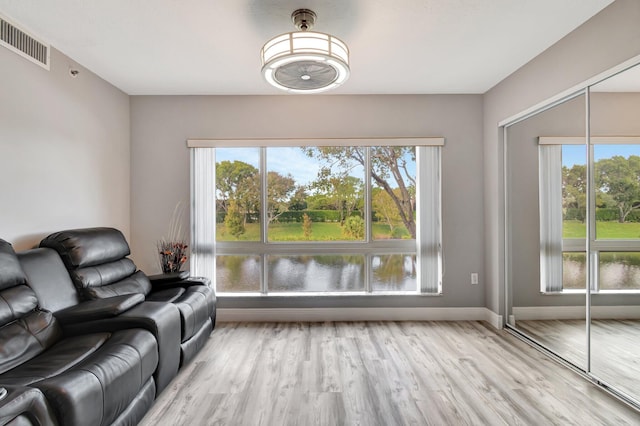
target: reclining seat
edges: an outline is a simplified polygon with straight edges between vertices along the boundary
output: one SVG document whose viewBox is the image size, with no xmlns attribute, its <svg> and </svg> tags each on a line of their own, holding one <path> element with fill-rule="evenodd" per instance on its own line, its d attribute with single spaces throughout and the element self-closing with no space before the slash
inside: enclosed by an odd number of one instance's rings
<svg viewBox="0 0 640 426">
<path fill-rule="evenodd" d="M 142 294 L 131 294 L 87 301 L 81 301 L 77 290 L 72 282 L 69 274 L 57 252 L 48 248 L 37 248 L 17 253 L 22 269 L 26 276 L 29 287 L 34 291 L 40 303 L 40 307 L 53 313 L 65 332 L 75 334 L 86 334 L 98 331 L 108 332 L 131 328 L 141 328 L 152 332 L 158 345 L 158 365 L 154 377 L 157 395 L 168 385 L 178 372 L 180 363 L 180 343 L 181 335 L 180 316 L 176 306 L 162 302 L 145 302 Z"/>
<path fill-rule="evenodd" d="M 41 241 L 40 246 L 54 249 L 58 252 L 71 276 L 73 282 L 83 298 L 92 300 L 126 294 L 137 293 L 145 295 L 147 301 L 160 301 L 174 304 L 180 312 L 181 324 L 181 365 L 190 361 L 205 344 L 215 324 L 215 296 L 206 279 L 182 279 L 179 275 L 171 279 L 161 278 L 156 282 L 152 282 L 143 272 L 138 270 L 133 261 L 126 257 L 130 254 L 130 248 L 124 236 L 119 230 L 112 228 L 87 228 L 57 232 L 50 235 Z"/>
<path fill-rule="evenodd" d="M 151 406 L 155 396 L 155 384 L 152 376 L 158 361 L 158 349 L 153 335 L 146 330 L 135 329 L 70 336 L 63 336 L 61 326 L 51 312 L 40 309 L 36 295 L 28 286 L 26 277 L 11 245 L 0 239 L 0 387 L 11 389 L 18 387 L 39 389 L 44 395 L 60 425 L 104 425 L 137 423 Z"/>
</svg>

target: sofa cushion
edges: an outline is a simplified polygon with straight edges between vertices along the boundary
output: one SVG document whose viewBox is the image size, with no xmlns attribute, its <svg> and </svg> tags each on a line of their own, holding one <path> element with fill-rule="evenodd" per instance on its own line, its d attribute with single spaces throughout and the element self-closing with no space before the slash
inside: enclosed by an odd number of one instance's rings
<svg viewBox="0 0 640 426">
<path fill-rule="evenodd" d="M 124 279 L 112 284 L 101 286 L 79 288 L 81 294 L 87 299 L 91 300 L 136 293 L 145 295 L 149 293 L 151 289 L 151 285 L 147 277 L 142 271 L 139 271 L 134 274 Z M 75 278 L 75 271 L 71 271 L 71 276 Z"/>
<path fill-rule="evenodd" d="M 93 354 L 110 338 L 111 333 L 93 333 L 64 339 L 54 345 L 42 356 L 38 356 L 1 375 L 0 380 L 5 384 L 27 386 L 39 381 L 61 374 L 80 363 Z"/>
<path fill-rule="evenodd" d="M 24 316 L 37 307 L 38 301 L 35 294 L 32 289 L 24 285 L 20 285 L 4 290 L 0 291 L 0 327 L 16 320 Z"/>
<path fill-rule="evenodd" d="M 123 258 L 118 260 L 98 265 L 76 269 L 72 274 L 75 282 L 83 288 L 92 287 L 98 287 L 114 283 L 130 276 L 134 274 L 137 269 L 133 261 L 127 258 Z"/>
<path fill-rule="evenodd" d="M 11 244 L 4 240 L 0 239 L 0 290 L 5 289 L 26 283 L 26 278 Z"/>
<path fill-rule="evenodd" d="M 127 256 L 130 254 L 130 248 L 124 236 L 119 230 L 112 228 L 88 228 L 63 231 L 52 234 L 41 241 L 40 247 L 48 247 L 57 251 L 68 269 L 73 269 L 102 264 L 118 260 Z"/>
<path fill-rule="evenodd" d="M 55 319 L 50 312 L 37 310 L 19 319 L 0 328 L 0 368 L 0 373 L 4 373 L 22 364 L 35 357 L 53 345 L 60 339 L 62 334 L 60 327 Z"/>
<path fill-rule="evenodd" d="M 80 298 L 76 289 L 60 257 L 54 250 L 47 248 L 37 248 L 18 253 L 17 256 L 27 277 L 29 287 L 34 291 L 38 299 L 40 307 L 55 313 L 60 310 L 76 305 L 80 302 Z"/>
<path fill-rule="evenodd" d="M 155 340 L 149 331 L 138 329 L 115 331 L 102 346 L 81 362 L 62 373 L 32 384 L 43 392 L 52 405 L 61 424 L 68 425 L 111 425 L 136 399 L 146 387 L 158 363 L 158 348 Z M 42 357 L 49 357 L 46 353 Z"/>
</svg>

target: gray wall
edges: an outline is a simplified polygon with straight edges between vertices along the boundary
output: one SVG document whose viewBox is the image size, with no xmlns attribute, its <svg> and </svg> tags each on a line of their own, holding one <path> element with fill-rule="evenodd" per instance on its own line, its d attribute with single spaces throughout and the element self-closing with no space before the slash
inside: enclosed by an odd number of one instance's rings
<svg viewBox="0 0 640 426">
<path fill-rule="evenodd" d="M 503 213 L 504 209 L 502 183 L 503 157 L 499 122 L 511 116 L 639 54 L 640 49 L 640 3 L 636 0 L 617 0 L 598 14 L 486 93 L 484 97 L 484 142 L 485 252 L 486 306 L 497 313 L 504 314 L 504 275 L 503 271 L 504 253 Z"/>
<path fill-rule="evenodd" d="M 482 97 L 478 95 L 372 96 L 134 96 L 131 101 L 132 149 L 132 187 L 131 242 L 135 259 L 139 267 L 150 272 L 159 271 L 154 243 L 166 233 L 173 209 L 178 202 L 189 204 L 189 154 L 185 141 L 190 138 L 296 138 L 427 136 L 442 136 L 447 139 L 442 156 L 443 182 L 443 222 L 444 248 L 447 268 L 444 280 L 444 295 L 440 297 L 409 296 L 389 298 L 297 298 L 284 301 L 277 298 L 260 301 L 249 299 L 225 299 L 220 302 L 223 307 L 258 306 L 262 307 L 349 306 L 484 306 L 484 281 L 475 286 L 470 286 L 470 272 L 477 272 L 483 277 L 482 123 Z M 189 217 L 183 217 L 183 223 L 187 227 Z"/>
<path fill-rule="evenodd" d="M 2 182 L 0 218 L 0 237 L 9 241 L 19 250 L 31 247 L 49 233 L 71 227 L 113 226 L 129 235 L 130 181 L 129 97 L 53 48 L 51 55 L 51 70 L 47 71 L 4 48 L 0 48 L 0 182 Z M 82 72 L 75 78 L 71 78 L 68 71 L 71 65 Z"/>
</svg>

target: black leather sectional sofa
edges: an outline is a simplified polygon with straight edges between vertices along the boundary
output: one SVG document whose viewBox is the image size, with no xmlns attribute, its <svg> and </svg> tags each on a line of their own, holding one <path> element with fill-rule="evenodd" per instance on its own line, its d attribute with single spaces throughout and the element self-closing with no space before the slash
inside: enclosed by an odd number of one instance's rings
<svg viewBox="0 0 640 426">
<path fill-rule="evenodd" d="M 215 295 L 207 280 L 190 278 L 180 274 L 158 276 L 151 280 L 128 259 L 129 247 L 123 235 L 113 228 L 93 228 L 58 232 L 44 239 L 39 248 L 16 253 L 8 242 L 0 239 L 0 425 L 136 425 L 152 405 L 157 395 L 169 384 L 181 366 L 190 361 L 206 342 L 215 324 Z"/>
</svg>

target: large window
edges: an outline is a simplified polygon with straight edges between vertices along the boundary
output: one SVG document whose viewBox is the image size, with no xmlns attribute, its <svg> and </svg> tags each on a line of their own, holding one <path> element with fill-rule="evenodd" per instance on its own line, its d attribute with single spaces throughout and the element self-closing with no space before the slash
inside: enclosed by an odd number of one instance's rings
<svg viewBox="0 0 640 426">
<path fill-rule="evenodd" d="M 423 143 L 402 144 L 393 139 L 388 145 L 355 144 L 350 146 L 300 144 L 296 146 L 239 146 L 219 141 L 191 142 L 192 152 L 193 235 L 192 266 L 198 274 L 212 277 L 219 294 L 250 295 L 407 293 L 439 294 L 441 290 L 440 164 L 441 138 Z"/>
<path fill-rule="evenodd" d="M 589 233 L 594 263 L 594 278 L 591 291 L 640 290 L 640 144 L 628 138 L 605 138 L 593 137 L 590 150 L 577 139 L 570 143 L 572 138 L 541 138 L 540 154 L 541 261 L 542 292 L 554 292 L 572 290 L 584 290 L 587 282 L 586 239 Z M 593 164 L 591 185 L 587 181 L 587 166 Z M 591 199 L 591 208 L 587 209 L 587 201 Z M 587 197 L 588 187 L 592 196 Z"/>
</svg>

